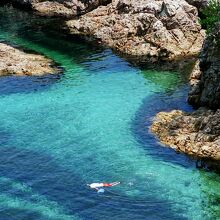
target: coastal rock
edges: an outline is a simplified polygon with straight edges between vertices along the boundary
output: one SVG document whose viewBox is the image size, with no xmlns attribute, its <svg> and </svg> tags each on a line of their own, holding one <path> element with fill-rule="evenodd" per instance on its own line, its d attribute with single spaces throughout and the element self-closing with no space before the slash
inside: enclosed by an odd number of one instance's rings
<svg viewBox="0 0 220 220">
<path fill-rule="evenodd" d="M 169 146 L 177 151 L 185 153 L 192 156 L 207 159 L 220 160 L 220 110 L 214 111 L 208 110 L 204 108 L 200 108 L 200 109 L 192 113 L 185 113 L 181 111 L 175 110 L 168 112 L 161 112 L 157 114 L 151 127 L 151 131 L 157 136 L 162 143 Z"/>
<path fill-rule="evenodd" d="M 53 17 L 70 17 L 73 15 L 75 16 L 77 13 L 77 8 L 75 7 L 67 7 L 63 4 L 56 2 L 44 1 L 46 2 L 32 3 L 32 7 L 34 11 L 36 11 L 39 15 Z"/>
<path fill-rule="evenodd" d="M 173 148 L 178 151 L 197 157 L 215 160 L 220 160 L 220 49 L 220 23 L 218 23 L 212 33 L 206 39 L 200 56 L 198 61 L 194 64 L 194 68 L 190 77 L 190 84 L 191 86 L 188 98 L 189 103 L 197 107 L 204 106 L 213 110 L 201 108 L 192 113 L 183 113 L 185 112 L 175 110 L 168 113 L 162 112 L 157 115 L 152 125 L 151 130 L 159 138 L 161 142 Z"/>
<path fill-rule="evenodd" d="M 219 41 L 220 37 L 220 23 L 216 25 L 214 33 L 208 37 L 204 44 L 202 52 L 200 58 L 200 62 L 197 67 L 197 71 L 201 73 L 199 78 L 197 82 L 193 84 L 190 90 L 188 100 L 190 104 L 197 106 L 205 106 L 216 109 L 220 107 L 220 49 L 219 51 L 220 45 Z"/>
<path fill-rule="evenodd" d="M 193 56 L 199 53 L 206 33 L 202 30 L 198 20 L 198 11 L 194 6 L 190 5 L 184 0 L 158 0 L 113 0 L 112 3 L 105 6 L 101 6 L 94 10 L 81 16 L 79 19 L 70 20 L 66 23 L 69 28 L 70 33 L 83 36 L 90 39 L 95 40 L 124 54 L 131 56 L 136 56 L 147 60 L 151 59 L 152 61 L 163 60 L 176 60 L 187 57 Z"/>
<path fill-rule="evenodd" d="M 208 4 L 209 0 L 186 0 L 188 3 L 198 8 L 198 10 L 201 10 L 205 8 Z"/>
<path fill-rule="evenodd" d="M 48 59 L 43 56 L 34 54 L 26 53 L 22 51 L 2 43 L 0 43 L 0 76 L 7 75 L 26 75 L 41 76 L 46 74 L 50 74 L 59 73 L 60 71 L 58 68 L 54 67 L 52 60 Z"/>
<path fill-rule="evenodd" d="M 201 78 L 201 73 L 202 75 L 200 68 L 200 61 L 198 60 L 197 59 L 194 63 L 191 74 L 190 73 L 190 77 L 189 81 L 191 86 L 197 85 L 199 82 Z"/>
<path fill-rule="evenodd" d="M 56 0 L 52 1 L 40 0 L 9 0 L 13 3 L 21 6 L 25 6 L 29 8 L 32 8 L 38 14 L 43 16 L 56 17 L 61 17 L 66 18 L 78 16 L 90 11 L 96 8 L 101 5 L 106 5 L 112 1 L 110 0 Z"/>
</svg>

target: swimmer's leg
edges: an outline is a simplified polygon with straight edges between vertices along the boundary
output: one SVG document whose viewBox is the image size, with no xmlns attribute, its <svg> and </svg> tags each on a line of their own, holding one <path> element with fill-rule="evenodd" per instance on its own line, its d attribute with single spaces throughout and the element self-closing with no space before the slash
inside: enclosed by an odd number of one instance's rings
<svg viewBox="0 0 220 220">
<path fill-rule="evenodd" d="M 114 186 L 120 184 L 120 182 L 115 182 L 111 183 L 111 186 Z"/>
</svg>

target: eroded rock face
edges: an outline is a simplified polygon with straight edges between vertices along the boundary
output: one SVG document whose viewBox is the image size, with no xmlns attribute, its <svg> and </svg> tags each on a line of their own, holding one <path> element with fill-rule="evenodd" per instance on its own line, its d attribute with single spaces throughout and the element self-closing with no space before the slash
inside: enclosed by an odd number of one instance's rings
<svg viewBox="0 0 220 220">
<path fill-rule="evenodd" d="M 198 22 L 198 14 L 197 10 L 194 6 L 190 5 L 184 0 L 137 0 L 113 0 L 112 3 L 106 6 L 101 6 L 94 10 L 82 16 L 78 19 L 68 21 L 67 24 L 72 34 L 78 34 L 95 39 L 108 46 L 124 54 L 142 57 L 155 61 L 159 59 L 167 59 L 172 60 L 195 55 L 200 51 L 204 38 L 205 34 Z"/>
<path fill-rule="evenodd" d="M 52 74 L 59 73 L 60 69 L 56 68 L 51 60 L 43 56 L 34 54 L 26 53 L 22 51 L 2 43 L 0 43 L 0 76 L 7 75 L 26 75 L 41 76 L 47 74 Z"/>
<path fill-rule="evenodd" d="M 205 42 L 200 59 L 200 63 L 195 70 L 196 71 L 201 73 L 199 78 L 197 82 L 193 84 L 190 90 L 188 99 L 190 104 L 197 106 L 207 106 L 215 109 L 220 107 L 220 48 L 220 23 L 216 25 L 214 33 L 210 36 L 209 36 Z"/>
<path fill-rule="evenodd" d="M 161 142 L 173 148 L 178 151 L 186 153 L 193 156 L 203 158 L 215 160 L 220 160 L 220 39 L 220 22 L 216 27 L 211 35 L 206 40 L 199 60 L 195 63 L 194 68 L 190 77 L 190 81 L 191 87 L 188 99 L 189 103 L 197 107 L 204 106 L 216 110 L 210 110 L 202 108 L 190 114 L 179 111 L 173 111 L 168 113 L 162 112 L 157 115 L 152 125 L 151 130 L 159 138 Z"/>
<path fill-rule="evenodd" d="M 196 7 L 200 10 L 204 9 L 208 4 L 209 0 L 186 0 L 188 3 Z"/>
<path fill-rule="evenodd" d="M 55 0 L 51 1 L 41 0 L 11 0 L 11 2 L 19 4 L 23 6 L 26 6 L 31 8 L 40 15 L 44 16 L 57 17 L 62 17 L 66 18 L 78 16 L 94 9 L 101 5 L 105 5 L 111 2 L 111 0 Z"/>
<path fill-rule="evenodd" d="M 157 114 L 153 123 L 151 127 L 151 131 L 157 136 L 162 143 L 169 146 L 177 151 L 182 152 L 195 157 L 210 159 L 215 160 L 220 160 L 220 110 L 214 111 L 209 110 L 202 108 L 192 113 L 185 113 L 181 111 L 176 110 L 169 112 L 161 112 Z"/>
</svg>

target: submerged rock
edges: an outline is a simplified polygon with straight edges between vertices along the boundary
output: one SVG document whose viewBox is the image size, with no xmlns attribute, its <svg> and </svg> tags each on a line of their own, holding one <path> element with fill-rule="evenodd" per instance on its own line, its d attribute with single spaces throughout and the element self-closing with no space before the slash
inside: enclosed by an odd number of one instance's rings
<svg viewBox="0 0 220 220">
<path fill-rule="evenodd" d="M 59 73 L 60 71 L 61 70 L 54 66 L 53 61 L 41 55 L 32 54 L 30 53 L 26 53 L 22 51 L 7 45 L 3 43 L 0 43 L 0 76 L 7 75 L 26 75 L 41 76 L 47 74 L 52 74 Z"/>
<path fill-rule="evenodd" d="M 185 153 L 192 156 L 202 158 L 216 160 L 220 160 L 220 110 L 214 111 L 203 108 L 202 108 L 192 113 L 185 113 L 181 111 L 175 110 L 168 112 L 161 112 L 157 114 L 151 127 L 151 131 L 157 136 L 162 143 L 169 146 L 177 151 Z"/>
<path fill-rule="evenodd" d="M 150 58 L 153 62 L 161 59 L 176 60 L 181 58 L 193 56 L 199 53 L 205 36 L 205 33 L 198 22 L 198 12 L 195 6 L 190 5 L 184 0 L 163 0 L 159 1 L 153 0 L 113 0 L 112 3 L 105 6 L 101 6 L 94 10 L 82 16 L 78 19 L 71 20 L 66 23 L 69 28 L 71 34 L 83 35 L 88 38 L 94 39 L 124 54 L 141 57 L 147 60 Z"/>
</svg>

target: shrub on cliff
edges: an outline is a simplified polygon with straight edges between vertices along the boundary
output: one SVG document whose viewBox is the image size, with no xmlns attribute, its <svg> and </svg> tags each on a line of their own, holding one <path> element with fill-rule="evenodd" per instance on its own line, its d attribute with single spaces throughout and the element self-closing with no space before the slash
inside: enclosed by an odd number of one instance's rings
<svg viewBox="0 0 220 220">
<path fill-rule="evenodd" d="M 204 9 L 202 10 L 201 23 L 203 27 L 204 28 L 206 29 L 208 34 L 210 34 L 215 26 L 216 22 L 220 21 L 220 0 L 210 0 L 208 6 Z"/>
</svg>

